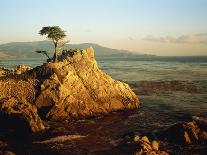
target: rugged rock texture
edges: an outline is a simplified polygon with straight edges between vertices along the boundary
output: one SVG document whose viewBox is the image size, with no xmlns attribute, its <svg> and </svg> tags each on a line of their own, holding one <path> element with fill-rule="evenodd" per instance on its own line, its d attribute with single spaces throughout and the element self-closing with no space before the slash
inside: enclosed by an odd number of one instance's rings
<svg viewBox="0 0 207 155">
<path fill-rule="evenodd" d="M 21 74 L 26 72 L 27 71 L 32 69 L 30 66 L 26 65 L 18 65 L 14 71 L 14 74 Z"/>
<path fill-rule="evenodd" d="M 15 74 L 19 74 L 17 75 L 22 74 L 26 72 L 27 72 L 27 71 L 32 69 L 30 66 L 26 65 L 18 65 L 15 69 L 11 69 L 3 68 L 4 67 L 0 68 L 0 77 L 13 76 Z"/>
<path fill-rule="evenodd" d="M 0 68 L 0 77 L 2 77 L 6 76 L 12 72 L 14 71 L 4 68 Z"/>
<path fill-rule="evenodd" d="M 169 141 L 180 144 L 194 144 L 198 143 L 207 142 L 207 120 L 205 120 L 201 118 L 197 117 L 193 117 L 193 120 L 190 122 L 181 122 L 176 124 L 169 128 L 164 132 L 163 137 L 164 137 Z"/>
<path fill-rule="evenodd" d="M 134 136 L 134 141 L 137 145 L 137 150 L 135 154 L 136 155 L 169 155 L 168 153 L 164 151 L 160 151 L 159 148 L 159 144 L 158 142 L 154 140 L 150 142 L 148 138 L 148 137 L 145 136 L 141 137 L 137 135 Z"/>
<path fill-rule="evenodd" d="M 7 100 L 6 99 L 2 99 L 0 102 L 0 120 L 1 124 L 3 124 L 9 126 L 14 129 L 26 131 L 24 132 L 32 132 L 34 133 L 44 130 L 44 126 L 39 116 L 38 115 L 37 110 L 35 106 L 31 104 L 26 101 L 22 100 L 21 101 L 15 98 L 11 98 Z"/>
<path fill-rule="evenodd" d="M 105 73 L 101 71 L 98 67 L 96 62 L 94 58 L 94 53 L 93 48 L 89 48 L 85 50 L 81 50 L 69 51 L 67 53 L 63 53 L 59 58 L 60 61 L 56 63 L 49 63 L 45 65 L 46 72 L 51 72 L 51 76 L 47 79 L 42 82 L 40 94 L 37 98 L 35 104 L 39 109 L 46 107 L 52 107 L 49 111 L 46 116 L 47 118 L 56 120 L 63 119 L 70 117 L 76 117 L 74 118 L 89 116 L 93 116 L 100 113 L 106 113 L 117 110 L 131 109 L 136 108 L 139 104 L 138 98 L 132 91 L 127 84 L 121 82 L 113 79 Z"/>
<path fill-rule="evenodd" d="M 59 58 L 58 62 L 54 63 L 46 63 L 40 66 L 30 70 L 28 67 L 20 67 L 15 72 L 15 74 L 0 78 L 0 113 L 5 112 L 9 115 L 13 115 L 17 116 L 21 119 L 24 119 L 30 126 L 32 131 L 35 132 L 42 130 L 44 128 L 38 115 L 35 107 L 37 107 L 38 111 L 42 118 L 46 118 L 51 120 L 60 120 L 70 118 L 77 118 L 95 116 L 98 114 L 104 114 L 113 111 L 131 109 L 138 107 L 140 103 L 137 97 L 127 84 L 121 82 L 113 79 L 99 69 L 95 60 L 93 48 L 89 48 L 85 50 L 72 50 L 64 52 Z"/>
</svg>

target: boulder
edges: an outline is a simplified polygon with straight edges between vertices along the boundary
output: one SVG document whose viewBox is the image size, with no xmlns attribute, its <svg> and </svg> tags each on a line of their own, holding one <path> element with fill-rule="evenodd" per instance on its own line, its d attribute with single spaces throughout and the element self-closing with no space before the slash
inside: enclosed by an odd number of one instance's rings
<svg viewBox="0 0 207 155">
<path fill-rule="evenodd" d="M 193 144 L 198 143 L 207 142 L 207 128 L 204 128 L 205 121 L 199 121 L 198 119 L 195 121 L 185 122 L 181 122 L 177 123 L 174 125 L 168 128 L 162 135 L 163 137 L 169 141 L 180 144 Z"/>
<path fill-rule="evenodd" d="M 160 151 L 159 148 L 159 143 L 155 140 L 154 139 L 151 143 L 149 140 L 147 136 L 139 137 L 141 136 L 136 135 L 135 134 L 134 139 L 136 139 L 136 141 L 133 141 L 136 143 L 137 147 L 135 154 L 136 155 L 169 155 L 168 153 L 164 151 Z"/>
<path fill-rule="evenodd" d="M 14 129 L 17 131 L 24 132 L 30 132 L 35 133 L 44 130 L 44 126 L 37 112 L 37 110 L 35 106 L 30 103 L 26 102 L 28 101 L 21 100 L 21 101 L 15 98 L 11 98 L 9 99 L 2 99 L 0 102 L 0 122 L 4 125 L 0 127 L 3 128 Z"/>
<path fill-rule="evenodd" d="M 94 57 L 94 52 L 93 48 L 89 48 L 84 50 L 73 50 L 72 53 L 69 50 L 59 57 L 59 61 L 55 63 L 49 63 L 45 64 L 43 72 L 51 74 L 47 79 L 42 82 L 41 87 L 40 93 L 36 99 L 35 105 L 40 109 L 49 109 L 46 114 L 46 118 L 55 120 L 59 120 L 69 118 L 79 118 L 83 117 L 94 116 L 100 114 L 108 113 L 112 111 L 131 109 L 138 107 L 140 103 L 137 97 L 127 84 L 113 79 L 108 75 L 100 70 Z"/>
</svg>

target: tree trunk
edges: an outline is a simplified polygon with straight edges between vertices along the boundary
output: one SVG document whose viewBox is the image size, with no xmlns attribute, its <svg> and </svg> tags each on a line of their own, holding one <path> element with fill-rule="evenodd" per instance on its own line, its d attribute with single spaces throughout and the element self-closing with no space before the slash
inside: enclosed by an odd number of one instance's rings
<svg viewBox="0 0 207 155">
<path fill-rule="evenodd" d="M 57 42 L 54 43 L 55 49 L 55 51 L 53 57 L 53 62 L 56 62 L 57 60 L 57 49 L 58 51 L 57 46 Z"/>
</svg>

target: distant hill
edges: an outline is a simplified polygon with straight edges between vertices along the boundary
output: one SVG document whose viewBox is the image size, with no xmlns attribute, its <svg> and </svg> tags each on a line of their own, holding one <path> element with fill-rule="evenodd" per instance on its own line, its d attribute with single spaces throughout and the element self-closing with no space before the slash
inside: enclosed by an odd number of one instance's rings
<svg viewBox="0 0 207 155">
<path fill-rule="evenodd" d="M 0 45 L 0 51 L 1 55 L 6 57 L 6 58 L 10 57 L 15 58 L 41 58 L 39 57 L 45 58 L 44 55 L 40 54 L 38 54 L 34 51 L 39 50 L 44 50 L 48 51 L 49 55 L 52 55 L 53 53 L 53 46 L 52 42 L 48 41 L 38 41 L 36 42 L 14 42 Z M 80 44 L 69 44 L 65 45 L 64 49 L 77 48 L 83 49 L 91 46 L 94 48 L 95 52 L 95 56 L 98 57 L 104 56 L 107 57 L 107 56 L 112 57 L 127 57 L 137 55 L 144 55 L 142 54 L 135 54 L 129 51 L 125 50 L 121 50 L 104 47 L 97 44 L 91 43 L 84 43 Z M 0 58 L 4 58 L 2 57 L 0 57 Z"/>
</svg>

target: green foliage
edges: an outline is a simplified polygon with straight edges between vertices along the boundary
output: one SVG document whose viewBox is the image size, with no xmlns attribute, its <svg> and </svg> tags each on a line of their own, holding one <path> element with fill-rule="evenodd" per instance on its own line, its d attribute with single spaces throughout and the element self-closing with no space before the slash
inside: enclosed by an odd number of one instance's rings
<svg viewBox="0 0 207 155">
<path fill-rule="evenodd" d="M 53 58 L 53 62 L 56 62 L 57 60 L 57 54 L 60 52 L 60 48 L 64 46 L 68 41 L 62 41 L 66 36 L 65 31 L 63 30 L 58 26 L 46 26 L 48 27 L 43 27 L 39 32 L 40 35 L 46 35 L 47 37 L 48 38 L 52 40 L 54 45 L 55 52 Z"/>
<path fill-rule="evenodd" d="M 48 38 L 52 40 L 54 41 L 52 42 L 57 42 L 62 39 L 66 37 L 65 31 L 64 31 L 58 26 L 46 26 L 48 27 L 43 27 L 39 32 L 40 35 L 47 35 L 47 39 Z"/>
</svg>

